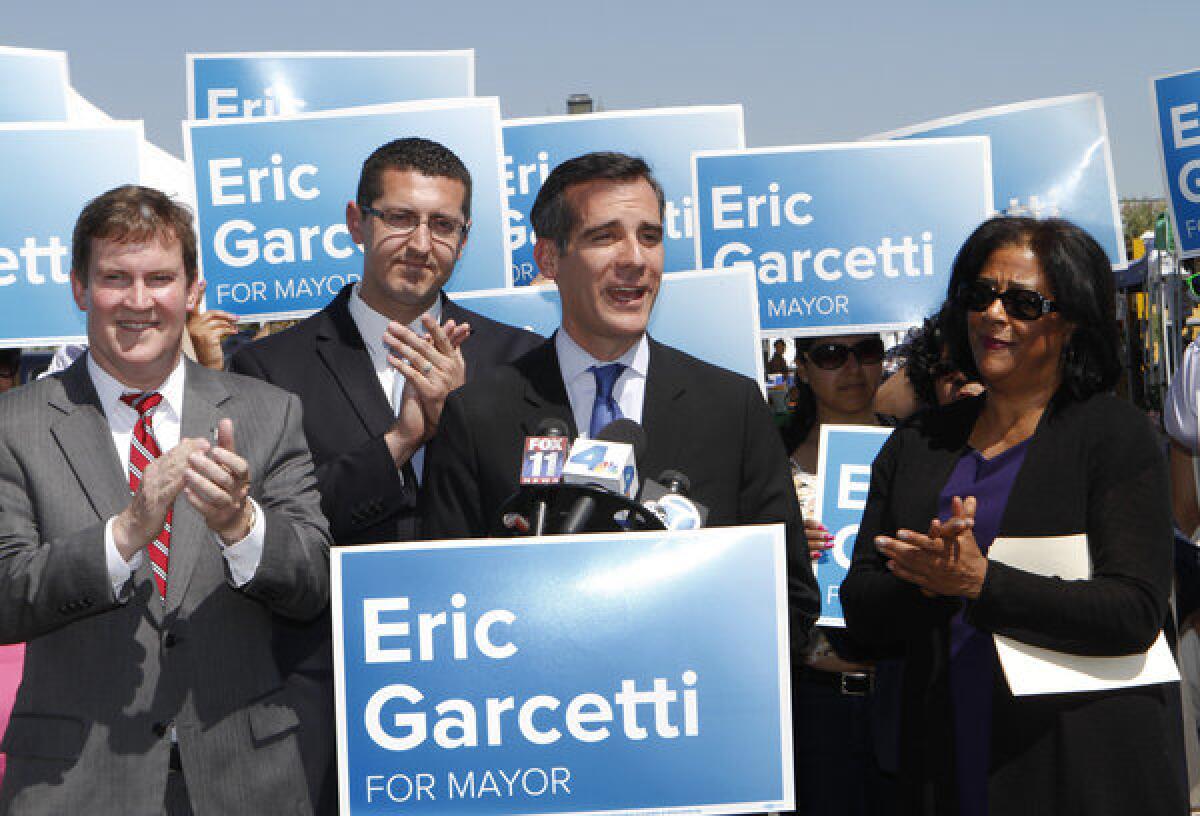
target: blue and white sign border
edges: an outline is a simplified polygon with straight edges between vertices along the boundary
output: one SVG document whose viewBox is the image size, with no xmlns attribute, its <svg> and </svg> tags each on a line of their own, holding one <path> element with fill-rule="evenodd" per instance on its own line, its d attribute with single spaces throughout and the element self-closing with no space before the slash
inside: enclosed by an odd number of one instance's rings
<svg viewBox="0 0 1200 816">
<path fill-rule="evenodd" d="M 560 544 L 569 541 L 606 541 L 618 536 L 624 541 L 660 541 L 665 537 L 692 539 L 719 539 L 727 533 L 720 528 L 681 532 L 628 532 L 502 539 L 474 539 L 385 543 L 347 547 L 332 546 L 330 553 L 331 607 L 333 627 L 334 668 L 339 809 L 341 813 L 351 813 L 347 734 L 344 621 L 343 615 L 342 560 L 360 554 L 401 551 L 433 550 Z M 780 743 L 782 754 L 782 802 L 794 802 L 794 756 L 790 684 L 790 649 L 785 531 L 783 524 L 773 524 L 772 528 L 777 597 L 784 601 L 776 607 L 777 661 L 779 668 Z M 564 811 L 546 816 L 626 816 L 632 814 L 674 814 L 698 816 L 752 812 L 761 807 L 761 801 L 715 805 L 685 806 L 639 810 L 629 809 L 598 811 Z"/>
<path fill-rule="evenodd" d="M 1113 237 L 1120 256 L 1113 264 L 1114 268 L 1123 268 L 1129 264 L 1124 247 L 1124 238 L 1119 226 L 1122 222 L 1109 134 L 1101 95 L 1097 92 L 1082 93 L 1013 103 L 965 112 L 869 136 L 863 140 L 899 139 L 932 129 L 959 125 L 979 119 L 997 115 L 1064 105 L 1087 99 L 1092 100 L 1096 106 L 1103 142 L 1103 153 L 1109 184 L 1110 204 L 1114 225 L 1118 225 Z M 988 206 L 994 212 L 994 199 Z"/>
<path fill-rule="evenodd" d="M 1173 191 L 1175 187 L 1170 180 L 1166 164 L 1164 136 L 1161 132 L 1161 112 L 1158 108 L 1158 85 L 1160 81 L 1187 75 L 1200 73 L 1200 69 L 1191 69 L 1153 77 L 1150 82 L 1151 97 L 1155 110 L 1155 128 L 1158 133 L 1158 163 L 1168 211 L 1175 240 L 1176 253 L 1181 260 L 1200 256 L 1200 247 L 1190 251 L 1183 248 L 1180 238 L 1181 234 L 1175 208 Z"/>
<path fill-rule="evenodd" d="M 195 128 L 220 127 L 235 124 L 239 126 L 256 126 L 279 122 L 288 122 L 315 119 L 346 118 L 373 114 L 400 113 L 470 107 L 491 108 L 497 112 L 494 137 L 497 145 L 497 168 L 502 167 L 503 147 L 502 131 L 499 125 L 499 101 L 497 97 L 461 97 L 392 103 L 282 115 L 196 120 L 183 120 L 182 125 L 186 166 L 191 169 L 190 178 L 193 200 L 199 202 L 199 191 L 195 189 L 194 161 L 191 132 Z M 258 313 L 244 319 L 255 321 L 302 319 L 313 314 L 315 310 Z M 497 189 L 500 197 L 501 231 L 503 236 L 505 227 L 503 221 L 506 198 L 503 174 L 497 172 Z M 511 268 L 511 252 L 507 241 L 502 241 L 502 256 L 497 260 Z M 200 208 L 196 207 L 196 232 L 200 235 Z M 355 190 L 351 186 L 346 192 L 345 202 L 353 197 Z M 202 252 L 197 261 L 203 278 Z M 479 180 L 473 180 L 473 189 L 482 189 Z M 506 278 L 511 287 L 511 274 Z"/>
<path fill-rule="evenodd" d="M 316 59 L 366 57 L 463 56 L 468 60 L 469 68 L 467 97 L 474 97 L 476 92 L 475 49 L 449 49 L 444 50 L 376 51 L 289 51 L 267 52 L 203 52 L 186 54 L 187 116 L 188 120 L 195 120 L 195 63 L 202 60 L 237 59 Z M 243 118 L 263 118 L 259 117 L 224 117 L 225 121 Z"/>
<path fill-rule="evenodd" d="M 854 149 L 890 149 L 909 144 L 903 141 L 859 141 L 764 147 L 746 148 L 739 150 L 716 150 L 694 151 L 692 155 L 692 196 L 698 220 L 701 212 L 699 194 L 698 160 L 702 158 L 768 154 L 831 151 Z M 759 336 L 765 338 L 790 338 L 904 331 L 916 325 L 908 322 L 865 324 L 839 326 L 834 329 L 826 327 L 782 329 L 760 329 Z M 919 140 L 924 145 L 946 143 L 983 142 L 985 150 L 985 211 L 991 212 L 994 204 L 990 139 L 984 136 L 963 136 L 959 137 L 939 137 Z M 695 255 L 698 260 L 703 259 L 702 248 L 702 228 L 698 222 L 695 232 Z M 754 278 L 757 293 L 757 274 Z M 755 320 L 761 324 L 760 318 Z"/>
<path fill-rule="evenodd" d="M 74 131 L 100 130 L 117 131 L 126 130 L 131 131 L 140 146 L 144 140 L 144 124 L 142 120 L 109 120 L 102 122 L 36 122 L 0 123 L 0 131 L 42 131 L 51 130 Z M 86 342 L 86 336 L 78 335 L 66 335 L 62 336 L 41 336 L 26 338 L 14 338 L 4 341 L 4 347 L 32 347 L 60 345 L 66 343 Z M 130 179 L 128 183 L 140 183 L 144 167 L 144 150 L 138 149 L 137 154 L 138 173 L 136 179 Z M 96 195 L 102 194 L 105 190 L 97 190 Z"/>
</svg>

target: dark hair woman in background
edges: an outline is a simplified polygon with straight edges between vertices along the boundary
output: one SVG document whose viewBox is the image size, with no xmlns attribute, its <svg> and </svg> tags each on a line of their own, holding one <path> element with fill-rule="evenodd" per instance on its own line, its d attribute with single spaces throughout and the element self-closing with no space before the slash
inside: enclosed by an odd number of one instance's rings
<svg viewBox="0 0 1200 816">
<path fill-rule="evenodd" d="M 875 667 L 858 656 L 843 631 L 819 627 L 811 638 L 808 653 L 795 656 L 792 668 L 796 811 L 800 816 L 879 816 L 889 812 L 891 793 L 876 752 Z M 797 339 L 796 369 L 798 398 L 788 424 L 781 430 L 793 467 L 793 477 L 805 522 L 805 532 L 812 558 L 831 559 L 832 535 L 813 513 L 821 425 L 880 425 L 872 407 L 882 376 L 884 345 L 878 333 Z"/>
<path fill-rule="evenodd" d="M 851 635 L 876 645 L 903 645 L 906 655 L 900 753 L 904 808 L 908 813 L 1013 814 L 1187 814 L 1177 683 L 1108 691 L 1014 697 L 997 662 L 992 633 L 1062 652 L 1095 656 L 1132 654 L 1148 649 L 1165 624 L 1171 572 L 1171 522 L 1165 466 L 1153 431 L 1137 408 L 1109 394 L 1120 373 L 1111 266 L 1102 249 L 1081 229 L 1065 221 L 1004 217 L 987 221 L 965 242 L 954 263 L 943 323 L 953 361 L 987 392 L 925 413 L 892 435 L 874 464 L 870 493 L 841 599 Z M 988 548 L 997 537 L 1046 537 L 1086 534 L 1093 576 L 1083 581 L 1044 577 L 987 558 Z"/>
</svg>

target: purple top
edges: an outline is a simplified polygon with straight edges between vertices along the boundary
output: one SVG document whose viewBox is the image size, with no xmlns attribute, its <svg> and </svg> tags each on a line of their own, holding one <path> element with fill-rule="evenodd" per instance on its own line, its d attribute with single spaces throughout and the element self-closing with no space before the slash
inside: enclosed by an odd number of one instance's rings
<svg viewBox="0 0 1200 816">
<path fill-rule="evenodd" d="M 986 816 L 990 755 L 992 692 L 997 659 L 991 634 L 979 631 L 964 621 L 960 610 L 951 620 L 949 669 L 956 751 L 955 759 L 960 816 Z M 986 554 L 998 532 L 1011 490 L 1029 444 L 1028 439 L 991 459 L 984 458 L 978 451 L 970 450 L 961 457 L 939 495 L 937 516 L 944 521 L 951 518 L 952 498 L 974 496 L 977 501 L 973 535 L 982 553 Z"/>
</svg>

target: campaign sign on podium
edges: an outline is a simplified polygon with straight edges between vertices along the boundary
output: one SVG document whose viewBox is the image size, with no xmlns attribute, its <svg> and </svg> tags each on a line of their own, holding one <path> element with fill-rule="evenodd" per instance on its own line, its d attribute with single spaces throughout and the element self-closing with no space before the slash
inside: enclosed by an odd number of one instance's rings
<svg viewBox="0 0 1200 816">
<path fill-rule="evenodd" d="M 978 110 L 884 133 L 870 138 L 914 138 L 972 136 L 986 136 L 990 138 L 996 211 L 1014 215 L 1066 218 L 1083 228 L 1103 247 L 1113 265 L 1123 266 L 1127 264 L 1112 160 L 1102 99 L 1096 92 L 1042 99 Z"/>
<path fill-rule="evenodd" d="M 680 273 L 664 276 L 648 329 L 653 338 L 708 362 L 731 370 L 762 383 L 763 363 L 757 323 L 758 309 L 752 274 L 742 270 L 723 270 Z M 452 298 L 464 306 L 503 323 L 525 328 L 548 337 L 559 327 L 561 320 L 559 293 L 555 286 L 534 286 L 495 291 L 460 293 Z"/>
<path fill-rule="evenodd" d="M 663 213 L 665 270 L 671 272 L 698 269 L 694 247 L 695 214 L 691 185 L 691 152 L 703 149 L 736 149 L 744 147 L 743 111 L 741 105 L 726 105 L 650 109 L 510 120 L 503 122 L 506 188 L 509 205 L 509 237 L 512 254 L 512 274 L 514 286 L 528 285 L 538 274 L 533 256 L 534 237 L 528 215 L 547 174 L 562 161 L 593 151 L 618 151 L 645 158 L 664 191 L 665 209 Z"/>
<path fill-rule="evenodd" d="M 89 200 L 115 186 L 139 182 L 139 147 L 143 133 L 141 122 L 114 122 L 84 126 L 62 123 L 0 124 L 0 253 L 0 347 L 52 345 L 82 338 L 86 334 L 85 317 L 73 301 L 70 282 L 72 228 L 80 211 Z"/>
<path fill-rule="evenodd" d="M 833 547 L 812 563 L 822 600 L 819 624 L 840 627 L 846 626 L 838 592 L 850 566 L 858 530 L 868 493 L 872 463 L 891 432 L 890 428 L 847 425 L 823 425 L 820 429 L 817 496 L 814 515 L 834 535 Z"/>
<path fill-rule="evenodd" d="M 347 202 L 355 198 L 362 163 L 372 151 L 401 134 L 428 138 L 446 145 L 462 159 L 472 176 L 471 228 L 461 256 L 445 289 L 450 292 L 506 286 L 509 257 L 504 236 L 504 202 L 500 163 L 499 105 L 495 97 L 414 102 L 316 113 L 231 120 L 207 120 L 184 122 L 185 149 L 196 183 L 201 266 L 208 283 L 207 304 L 245 318 L 303 317 L 326 305 L 345 283 L 361 277 L 362 249 L 353 243 L 345 222 Z"/>
<path fill-rule="evenodd" d="M 65 52 L 0 46 L 0 122 L 61 122 L 67 119 L 68 107 L 67 103 L 68 87 L 67 61 Z"/>
<path fill-rule="evenodd" d="M 474 53 L 471 49 L 452 51 L 306 52 L 187 54 L 188 116 L 192 119 L 222 119 L 297 113 L 418 100 L 474 96 Z"/>
<path fill-rule="evenodd" d="M 762 331 L 777 336 L 812 335 L 895 330 L 918 324 L 945 299 L 951 264 L 960 245 L 991 211 L 992 187 L 987 140 L 981 136 L 965 138 L 835 144 L 694 153 L 694 197 L 700 214 L 696 253 L 703 268 L 748 269 L 756 274 Z"/>
<path fill-rule="evenodd" d="M 1181 257 L 1188 258 L 1200 255 L 1200 69 L 1156 78 L 1153 82 L 1161 144 L 1161 165 Z"/>
<path fill-rule="evenodd" d="M 786 575 L 782 524 L 671 533 L 632 533 L 372 545 L 332 550 L 332 573 L 340 801 L 342 814 L 505 814 L 639 812 L 709 814 L 792 810 L 793 794 Z"/>
</svg>

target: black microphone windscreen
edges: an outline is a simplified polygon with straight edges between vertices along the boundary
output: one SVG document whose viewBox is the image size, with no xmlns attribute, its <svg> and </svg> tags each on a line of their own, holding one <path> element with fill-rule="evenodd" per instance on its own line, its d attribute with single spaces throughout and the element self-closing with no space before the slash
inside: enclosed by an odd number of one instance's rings
<svg viewBox="0 0 1200 816">
<path fill-rule="evenodd" d="M 616 442 L 633 445 L 635 461 L 640 461 L 644 456 L 647 443 L 645 432 L 640 424 L 630 419 L 622 418 L 613 421 L 598 433 L 595 438 L 600 441 Z"/>
<path fill-rule="evenodd" d="M 568 424 L 561 419 L 556 417 L 545 417 L 537 426 L 535 435 L 547 437 L 569 437 L 570 433 Z"/>
<path fill-rule="evenodd" d="M 663 471 L 657 478 L 657 481 L 668 488 L 685 496 L 689 494 L 691 488 L 690 479 L 683 473 L 677 470 L 668 469 Z"/>
</svg>

